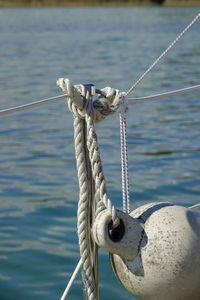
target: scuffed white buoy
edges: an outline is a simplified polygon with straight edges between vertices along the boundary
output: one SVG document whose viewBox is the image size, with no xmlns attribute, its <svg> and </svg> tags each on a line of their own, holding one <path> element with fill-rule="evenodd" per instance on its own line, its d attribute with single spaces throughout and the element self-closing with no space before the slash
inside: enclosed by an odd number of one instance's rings
<svg viewBox="0 0 200 300">
<path fill-rule="evenodd" d="M 138 244 L 133 247 L 134 259 L 127 259 L 123 254 L 111 254 L 111 262 L 115 273 L 120 282 L 128 291 L 139 299 L 144 300 L 200 300 L 200 214 L 196 212 L 181 206 L 173 205 L 169 203 L 152 203 L 143 206 L 131 212 L 130 216 L 143 227 Z M 122 243 L 124 237 L 115 242 L 115 248 Z M 137 246 L 137 255 L 135 255 L 135 249 Z M 134 241 L 134 232 L 131 233 Z M 129 238 L 131 236 L 129 231 Z"/>
<path fill-rule="evenodd" d="M 95 220 L 92 231 L 93 231 L 93 238 L 100 248 L 103 248 L 109 252 L 117 254 L 127 259 L 132 259 L 136 257 L 138 252 L 138 246 L 140 242 L 143 231 L 143 228 L 139 222 L 127 214 L 117 210 L 117 214 L 120 220 L 120 223 L 118 227 L 112 230 L 112 224 L 110 211 L 107 209 L 99 213 Z"/>
</svg>

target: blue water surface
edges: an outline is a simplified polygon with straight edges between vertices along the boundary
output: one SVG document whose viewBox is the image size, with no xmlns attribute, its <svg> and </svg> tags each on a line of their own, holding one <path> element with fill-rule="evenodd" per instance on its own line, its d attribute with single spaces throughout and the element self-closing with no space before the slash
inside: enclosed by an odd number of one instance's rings
<svg viewBox="0 0 200 300">
<path fill-rule="evenodd" d="M 79 253 L 76 226 L 77 205 L 79 192 L 76 174 L 76 164 L 74 156 L 72 118 L 65 101 L 61 101 L 0 118 L 0 300 L 18 299 L 22 300 L 51 299 L 60 299 L 66 285 L 79 259 Z M 56 80 L 60 77 L 68 77 L 73 83 L 92 82 L 99 88 L 110 86 L 126 91 L 192 19 L 199 12 L 199 8 L 133 7 L 88 7 L 84 8 L 0 9 L 0 109 L 11 107 L 48 97 L 61 94 L 56 85 Z M 128 119 L 128 146 L 131 196 L 131 209 L 152 201 L 167 201 L 186 206 L 192 205 L 199 202 L 200 179 L 200 91 L 190 93 L 168 99 L 140 104 L 130 104 Z M 192 28 L 176 46 L 134 91 L 134 96 L 142 96 L 198 84 L 200 76 L 200 23 L 196 23 Z M 119 209 L 122 205 L 119 129 L 118 113 L 96 125 L 110 198 Z M 100 299 L 114 299 L 118 300 L 135 299 L 119 284 L 112 271 L 107 253 L 100 250 L 99 273 Z M 82 289 L 80 273 L 70 291 L 69 300 L 81 299 Z"/>
</svg>

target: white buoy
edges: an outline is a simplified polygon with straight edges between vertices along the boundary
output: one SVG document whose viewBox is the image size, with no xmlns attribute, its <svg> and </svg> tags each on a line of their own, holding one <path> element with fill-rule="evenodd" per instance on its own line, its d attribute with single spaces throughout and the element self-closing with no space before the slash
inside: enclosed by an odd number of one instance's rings
<svg viewBox="0 0 200 300">
<path fill-rule="evenodd" d="M 135 234 L 132 230 L 132 239 L 129 231 L 130 244 L 126 243 L 126 247 L 130 249 L 124 252 L 129 252 L 132 246 L 134 255 L 132 259 L 127 259 L 123 254 L 117 255 L 111 248 L 111 262 L 115 273 L 120 282 L 128 291 L 139 299 L 144 300 L 200 300 L 200 214 L 184 207 L 167 203 L 153 203 L 143 206 L 131 212 L 130 216 L 143 227 L 143 231 L 137 230 L 136 235 L 141 231 L 140 239 L 135 239 Z M 124 230 L 124 237 L 115 242 L 115 249 L 118 243 L 121 249 L 126 234 L 126 230 Z M 139 244 L 133 246 L 130 241 L 135 240 Z M 137 246 L 137 254 L 134 253 Z M 107 230 L 107 235 L 111 236 Z"/>
</svg>

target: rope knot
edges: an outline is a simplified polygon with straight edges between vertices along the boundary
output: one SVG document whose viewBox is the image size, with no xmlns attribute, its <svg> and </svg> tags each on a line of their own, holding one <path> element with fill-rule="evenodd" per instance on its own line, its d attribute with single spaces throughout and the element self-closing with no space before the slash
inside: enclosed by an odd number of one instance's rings
<svg viewBox="0 0 200 300">
<path fill-rule="evenodd" d="M 57 84 L 63 91 L 63 92 L 67 94 L 68 101 L 68 105 L 69 109 L 73 114 L 81 119 L 83 119 L 85 118 L 86 106 L 86 100 L 84 96 L 85 92 L 85 90 L 84 85 L 77 85 L 73 86 L 68 78 L 61 78 L 59 80 L 58 78 Z"/>
<path fill-rule="evenodd" d="M 81 119 L 85 119 L 86 111 L 88 114 L 88 108 L 92 114 L 92 118 L 93 122 L 98 122 L 104 119 L 108 116 L 116 112 L 122 102 L 123 102 L 124 96 L 119 90 L 114 89 L 110 87 L 106 87 L 99 91 L 100 95 L 96 101 L 92 102 L 92 105 L 88 105 L 88 101 L 86 100 L 86 96 L 88 92 L 87 88 L 81 84 L 73 86 L 70 81 L 66 78 L 61 78 L 57 80 L 57 84 L 63 91 L 63 92 L 67 94 L 68 102 L 68 106 L 70 110 L 73 114 Z"/>
<path fill-rule="evenodd" d="M 95 100 L 93 105 L 94 107 L 94 115 L 93 119 L 95 123 L 104 119 L 109 115 L 111 115 L 115 113 L 119 107 L 123 100 L 123 95 L 119 90 L 111 88 L 112 87 L 106 87 L 100 90 L 101 95 L 96 101 Z"/>
</svg>

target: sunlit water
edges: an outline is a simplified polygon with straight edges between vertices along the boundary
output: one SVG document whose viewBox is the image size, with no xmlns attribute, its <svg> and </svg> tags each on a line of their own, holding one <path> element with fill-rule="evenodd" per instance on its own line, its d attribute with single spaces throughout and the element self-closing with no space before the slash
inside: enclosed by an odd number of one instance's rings
<svg viewBox="0 0 200 300">
<path fill-rule="evenodd" d="M 59 299 L 79 259 L 79 250 L 77 245 L 76 224 L 78 189 L 73 144 L 72 115 L 68 110 L 64 100 L 56 103 L 0 118 L 0 299 L 30 299 Z M 199 8 L 140 8 L 134 7 L 101 8 L 15 9 L 0 9 L 0 109 L 7 108 L 62 93 L 56 86 L 56 80 L 60 77 L 69 77 L 73 83 L 94 82 L 99 89 L 109 85 L 125 92 L 132 84 L 198 12 Z M 155 102 L 130 105 L 128 120 L 128 142 L 131 200 L 132 209 L 150 201 L 168 201 L 186 206 L 199 202 L 200 178 L 200 92 L 195 92 Z M 198 84 L 200 76 L 200 23 L 197 23 L 157 67 L 135 90 L 134 96 L 142 96 Z M 109 194 L 116 207 L 121 208 L 119 123 L 117 114 L 96 125 L 98 133 L 105 175 L 108 183 Z M 112 272 L 107 253 L 101 250 L 99 269 L 100 299 L 114 299 L 118 300 L 133 299 L 119 284 Z M 70 300 L 81 299 L 81 276 L 79 275 L 70 292 Z"/>
</svg>

